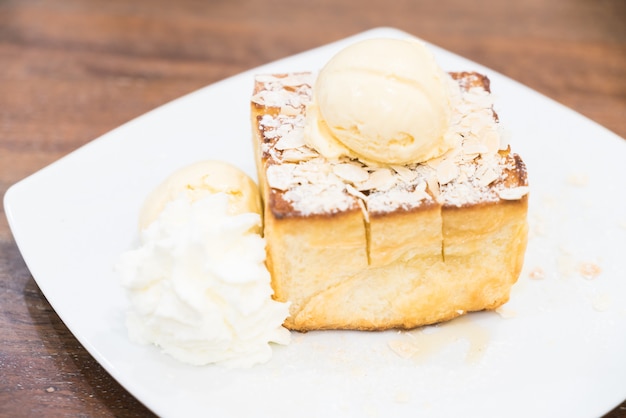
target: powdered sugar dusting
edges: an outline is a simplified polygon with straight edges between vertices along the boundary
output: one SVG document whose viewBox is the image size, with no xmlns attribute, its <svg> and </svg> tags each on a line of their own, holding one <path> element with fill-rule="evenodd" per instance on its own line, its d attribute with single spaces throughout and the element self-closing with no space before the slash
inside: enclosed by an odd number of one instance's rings
<svg viewBox="0 0 626 418">
<path fill-rule="evenodd" d="M 392 212 L 401 209 L 408 210 L 436 202 L 444 206 L 461 206 L 484 202 L 496 202 L 500 200 L 519 200 L 529 193 L 526 184 L 507 185 L 505 181 L 509 171 L 515 169 L 515 160 L 508 152 L 508 141 L 499 126 L 497 118 L 493 111 L 493 98 L 480 78 L 465 72 L 449 79 L 454 88 L 452 122 L 446 135 L 456 146 L 442 156 L 421 164 L 378 166 L 356 159 L 341 158 L 336 160 L 327 159 L 305 144 L 304 136 L 306 105 L 311 102 L 313 78 L 312 73 L 294 73 L 281 75 L 260 75 L 256 77 L 256 86 L 252 101 L 257 107 L 278 108 L 280 112 L 269 112 L 260 118 L 259 127 L 263 137 L 262 150 L 269 187 L 283 192 L 282 199 L 292 205 L 293 209 L 305 215 L 339 212 L 358 204 L 365 212 L 378 213 Z"/>
</svg>

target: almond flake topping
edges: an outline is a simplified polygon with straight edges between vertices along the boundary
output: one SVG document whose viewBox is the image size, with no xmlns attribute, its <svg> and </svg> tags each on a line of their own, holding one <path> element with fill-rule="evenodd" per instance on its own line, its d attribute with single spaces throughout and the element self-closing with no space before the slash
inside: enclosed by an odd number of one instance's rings
<svg viewBox="0 0 626 418">
<path fill-rule="evenodd" d="M 333 165 L 333 172 L 341 178 L 352 184 L 362 183 L 368 180 L 370 176 L 367 170 L 362 167 L 361 165 L 353 163 L 340 163 Z"/>
<path fill-rule="evenodd" d="M 405 166 L 399 165 L 391 165 L 391 167 L 395 172 L 401 179 L 402 181 L 407 182 L 411 182 L 416 179 L 419 174 L 416 171 L 409 168 Z"/>
<path fill-rule="evenodd" d="M 438 182 L 442 185 L 448 184 L 453 180 L 457 178 L 459 174 L 459 168 L 452 159 L 446 159 L 437 165 L 436 169 Z"/>
<path fill-rule="evenodd" d="M 509 188 L 505 188 L 498 191 L 499 197 L 504 200 L 518 200 L 529 193 L 529 186 L 519 186 L 517 187 Z"/>
<path fill-rule="evenodd" d="M 369 176 L 367 180 L 357 185 L 357 188 L 362 191 L 367 190 L 372 190 L 372 189 L 384 191 L 389 189 L 394 186 L 397 180 L 397 177 L 393 175 L 392 171 L 387 168 L 377 168 L 369 174 Z"/>
<path fill-rule="evenodd" d="M 443 155 L 420 164 L 377 166 L 343 157 L 338 160 L 327 160 L 305 143 L 305 107 L 311 101 L 314 76 L 310 73 L 296 73 L 282 76 L 268 75 L 257 76 L 256 82 L 262 86 L 251 100 L 258 105 L 281 109 L 278 115 L 264 115 L 259 122 L 264 139 L 262 149 L 267 162 L 267 180 L 270 187 L 284 192 L 283 198 L 292 203 L 293 207 L 303 213 L 331 213 L 357 204 L 370 211 L 389 212 L 401 207 L 407 209 L 435 199 L 440 203 L 459 206 L 484 201 L 519 200 L 528 193 L 528 186 L 506 187 L 503 181 L 507 169 L 514 169 L 511 157 L 501 157 L 498 151 L 508 149 L 508 137 L 497 122 L 493 109 L 493 96 L 482 88 L 473 87 L 468 90 L 461 88 L 464 81 L 457 82 L 449 78 L 457 90 L 453 97 L 453 112 L 450 126 L 444 137 L 447 142 L 456 145 Z"/>
<path fill-rule="evenodd" d="M 266 173 L 267 180 L 270 187 L 276 189 L 284 191 L 298 184 L 296 180 L 293 175 L 295 170 L 296 164 L 282 164 L 280 165 L 272 165 L 267 168 Z"/>
<path fill-rule="evenodd" d="M 317 152 L 305 146 L 293 149 L 287 149 L 283 151 L 280 157 L 281 161 L 288 162 L 295 162 L 306 161 L 319 156 Z"/>
<path fill-rule="evenodd" d="M 295 128 L 285 133 L 282 137 L 281 136 L 274 146 L 278 150 L 296 149 L 302 147 L 306 145 L 304 141 L 304 136 L 300 129 L 295 129 Z"/>
</svg>

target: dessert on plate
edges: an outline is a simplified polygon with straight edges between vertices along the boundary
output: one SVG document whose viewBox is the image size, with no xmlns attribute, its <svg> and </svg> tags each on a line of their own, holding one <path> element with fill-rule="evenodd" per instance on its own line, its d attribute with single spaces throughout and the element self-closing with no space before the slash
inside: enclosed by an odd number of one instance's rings
<svg viewBox="0 0 626 418">
<path fill-rule="evenodd" d="M 355 43 L 336 54 L 317 75 L 310 72 L 256 75 L 251 104 L 251 117 L 259 184 L 263 201 L 263 231 L 275 300 L 291 304 L 285 326 L 291 330 L 342 329 L 379 330 L 394 328 L 406 329 L 447 320 L 469 312 L 496 308 L 506 302 L 521 270 L 527 241 L 528 182 L 523 160 L 512 152 L 500 128 L 487 76 L 472 72 L 443 72 L 424 43 L 414 40 L 374 39 Z"/>
</svg>

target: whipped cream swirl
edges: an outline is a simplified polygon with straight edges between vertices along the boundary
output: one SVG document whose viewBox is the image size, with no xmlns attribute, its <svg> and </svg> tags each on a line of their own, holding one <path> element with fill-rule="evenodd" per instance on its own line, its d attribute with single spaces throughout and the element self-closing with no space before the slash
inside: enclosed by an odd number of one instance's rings
<svg viewBox="0 0 626 418">
<path fill-rule="evenodd" d="M 140 232 L 140 247 L 123 253 L 117 267 L 133 307 L 126 317 L 130 338 L 136 342 L 154 344 L 173 357 L 183 362 L 195 365 L 216 363 L 229 367 L 248 367 L 269 361 L 272 355 L 270 343 L 289 344 L 290 334 L 281 324 L 288 315 L 288 304 L 273 301 L 270 275 L 265 265 L 265 242 L 258 232 L 261 222 L 260 214 L 251 212 L 235 214 L 229 213 L 229 199 L 226 193 L 214 193 L 193 202 L 183 195 L 167 204 L 156 220 Z"/>
</svg>

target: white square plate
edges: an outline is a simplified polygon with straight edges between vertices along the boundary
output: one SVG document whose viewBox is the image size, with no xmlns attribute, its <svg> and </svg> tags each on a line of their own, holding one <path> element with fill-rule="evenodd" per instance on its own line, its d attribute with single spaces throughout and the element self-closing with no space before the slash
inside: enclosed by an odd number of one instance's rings
<svg viewBox="0 0 626 418">
<path fill-rule="evenodd" d="M 122 320 L 128 303 L 113 268 L 118 256 L 135 242 L 138 210 L 146 194 L 175 169 L 201 159 L 220 159 L 232 162 L 251 175 L 255 174 L 249 122 L 249 101 L 254 73 L 318 70 L 335 52 L 354 41 L 372 37 L 405 37 L 410 35 L 391 28 L 380 28 L 237 75 L 168 103 L 100 137 L 58 161 L 12 186 L 5 195 L 5 208 L 15 239 L 36 282 L 69 329 L 103 367 L 145 405 L 161 416 L 429 416 L 588 417 L 601 415 L 626 398 L 626 205 L 623 188 L 626 177 L 626 141 L 576 113 L 487 68 L 432 46 L 439 63 L 447 70 L 476 70 L 490 77 L 500 120 L 511 134 L 512 147 L 527 163 L 532 192 L 529 213 L 531 229 L 525 267 L 508 303 L 498 312 L 476 313 L 444 325 L 408 332 L 327 332 L 293 333 L 290 346 L 275 348 L 272 362 L 246 370 L 232 370 L 216 366 L 194 367 L 178 363 L 152 347 L 130 343 Z M 411 359 L 402 356 L 416 351 Z"/>
</svg>

